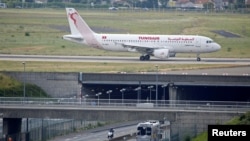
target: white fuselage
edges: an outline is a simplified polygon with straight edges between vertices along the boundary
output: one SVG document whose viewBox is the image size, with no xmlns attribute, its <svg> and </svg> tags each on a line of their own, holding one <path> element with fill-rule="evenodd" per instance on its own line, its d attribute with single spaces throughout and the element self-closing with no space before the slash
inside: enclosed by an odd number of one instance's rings
<svg viewBox="0 0 250 141">
<path fill-rule="evenodd" d="M 151 55 L 157 58 L 165 59 L 169 57 L 174 57 L 176 53 L 197 53 L 197 60 L 200 61 L 199 54 L 203 53 L 207 53 L 214 52 L 220 50 L 220 45 L 216 43 L 211 39 L 207 37 L 203 36 L 187 35 L 164 35 L 132 34 L 99 34 L 92 31 L 91 29 L 74 8 L 66 8 L 67 14 L 68 19 L 71 31 L 71 35 L 64 35 L 63 39 L 79 43 L 88 45 L 88 46 L 100 49 L 112 51 L 118 51 L 137 52 L 141 53 L 140 60 L 149 60 Z"/>
<path fill-rule="evenodd" d="M 208 53 L 217 51 L 221 48 L 220 47 L 217 43 L 213 42 L 210 38 L 202 36 L 186 35 L 148 35 L 142 34 L 144 35 L 134 34 L 95 34 L 96 39 L 98 42 L 98 44 L 90 44 L 85 41 L 81 42 L 87 45 L 92 46 L 96 48 L 112 51 L 122 51 L 137 52 L 137 51 L 130 48 L 127 48 L 122 45 L 124 44 L 128 44 L 142 46 L 156 48 L 160 48 L 169 49 L 170 53 Z"/>
</svg>

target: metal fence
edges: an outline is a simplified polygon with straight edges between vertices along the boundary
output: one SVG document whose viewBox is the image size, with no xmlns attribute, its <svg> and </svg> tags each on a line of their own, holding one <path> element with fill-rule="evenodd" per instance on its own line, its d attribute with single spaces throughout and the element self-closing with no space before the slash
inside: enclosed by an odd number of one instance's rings
<svg viewBox="0 0 250 141">
<path fill-rule="evenodd" d="M 238 111 L 249 111 L 250 109 L 250 102 L 246 102 L 224 101 L 204 101 L 170 100 L 142 100 L 136 99 L 138 100 L 130 99 L 102 99 L 96 98 L 98 99 L 78 98 L 45 98 L 11 97 L 3 97 L 1 98 L 0 99 L 0 106 L 3 105 L 7 106 L 14 105 L 26 106 L 29 105 L 37 105 L 47 107 L 45 106 L 64 107 L 62 106 L 69 107 L 101 107 L 99 108 L 105 107 L 109 107 L 132 108 L 145 108 L 162 109 L 185 110 L 211 110 L 216 111 L 214 110 L 223 111 L 231 110 Z"/>
<path fill-rule="evenodd" d="M 22 134 L 21 136 L 23 136 L 28 133 L 29 135 L 29 141 L 45 141 L 52 138 L 62 135 L 64 135 L 78 131 L 83 130 L 91 129 L 98 126 L 102 125 L 105 122 L 95 121 L 76 120 L 72 119 L 36 119 L 32 118 L 30 119 L 23 119 L 22 124 L 22 131 L 21 129 Z M 13 138 L 11 139 L 15 139 L 16 136 L 20 136 L 19 135 L 7 135 Z M 0 136 L 3 137 L 3 134 L 1 129 L 0 134 Z M 1 121 L 0 127 L 2 130 L 2 123 Z M 27 123 L 28 121 L 28 125 Z"/>
<path fill-rule="evenodd" d="M 30 135 L 30 141 L 37 141 L 41 140 L 43 141 L 61 135 L 63 135 L 75 132 L 79 130 L 82 130 L 92 128 L 96 126 L 97 126 L 98 122 L 94 121 L 75 120 L 61 120 L 61 122 L 58 122 L 54 120 L 48 119 L 47 120 L 41 119 L 41 125 L 37 127 L 32 129 L 29 131 Z"/>
<path fill-rule="evenodd" d="M 184 110 L 196 110 L 209 111 L 207 110 L 216 111 L 237 111 L 241 112 L 250 111 L 250 102 L 221 101 L 193 101 L 171 100 L 157 100 L 159 101 L 151 100 L 142 100 L 138 99 L 134 100 L 124 99 L 103 99 L 95 98 L 97 99 L 83 98 L 44 98 L 4 97 L 0 99 L 0 107 L 19 106 L 19 107 L 26 106 L 34 106 L 44 107 L 48 106 L 59 107 L 63 108 L 66 107 L 74 107 L 85 108 L 91 107 L 100 108 L 100 109 L 105 107 L 110 108 L 133 108 L 131 109 L 140 108 L 150 108 L 153 110 L 160 109 L 175 110 L 173 111 Z M 29 119 L 28 129 L 30 138 L 30 141 L 35 141 L 46 140 L 60 135 L 64 135 L 71 132 L 74 132 L 80 129 L 89 128 L 98 125 L 98 122 L 79 120 L 43 119 Z M 205 118 L 201 116 L 189 117 L 192 115 L 185 115 L 177 114 L 176 121 L 172 123 L 172 139 L 176 138 L 176 140 L 183 139 L 187 136 L 191 137 L 196 135 L 207 129 L 207 124 L 221 124 L 230 119 L 231 116 L 221 115 L 215 118 L 210 119 L 211 116 L 204 119 Z M 23 127 L 22 131 L 24 134 L 27 130 L 26 123 L 25 125 L 27 119 L 23 119 Z"/>
</svg>

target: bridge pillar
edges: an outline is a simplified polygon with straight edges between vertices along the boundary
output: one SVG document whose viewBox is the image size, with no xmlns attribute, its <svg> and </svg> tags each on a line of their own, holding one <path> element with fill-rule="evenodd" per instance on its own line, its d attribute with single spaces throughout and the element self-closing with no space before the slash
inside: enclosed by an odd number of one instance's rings
<svg viewBox="0 0 250 141">
<path fill-rule="evenodd" d="M 12 140 L 13 141 L 20 141 L 21 137 L 21 130 L 22 118 L 3 118 L 3 134 L 7 141 L 10 137 Z"/>
<path fill-rule="evenodd" d="M 173 83 L 169 83 L 169 88 L 168 86 L 169 90 L 169 94 L 170 106 L 174 106 L 175 104 L 175 102 L 173 102 L 177 100 L 177 89 L 176 85 L 175 87 Z"/>
</svg>

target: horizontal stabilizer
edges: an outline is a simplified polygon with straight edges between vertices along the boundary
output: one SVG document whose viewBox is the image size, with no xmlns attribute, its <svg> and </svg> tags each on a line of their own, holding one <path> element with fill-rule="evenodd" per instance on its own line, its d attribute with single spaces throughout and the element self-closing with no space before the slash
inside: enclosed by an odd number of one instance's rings
<svg viewBox="0 0 250 141">
<path fill-rule="evenodd" d="M 84 40 L 82 36 L 80 35 L 74 35 L 70 34 L 72 35 L 65 35 L 64 34 L 63 39 L 77 42 L 83 42 Z"/>
</svg>

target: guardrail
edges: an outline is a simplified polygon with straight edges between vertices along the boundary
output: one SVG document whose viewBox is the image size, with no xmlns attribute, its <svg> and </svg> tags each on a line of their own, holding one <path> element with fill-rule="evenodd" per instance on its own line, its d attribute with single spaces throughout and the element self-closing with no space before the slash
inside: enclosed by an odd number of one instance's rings
<svg viewBox="0 0 250 141">
<path fill-rule="evenodd" d="M 250 102 L 245 102 L 223 101 L 194 101 L 172 100 L 157 100 L 159 101 L 151 100 L 133 100 L 125 99 L 127 100 L 115 99 L 94 99 L 68 98 L 31 98 L 25 97 L 27 98 L 21 97 L 4 97 L 0 98 L 0 106 L 3 105 L 7 106 L 14 105 L 18 105 L 22 106 L 33 105 L 46 106 L 63 107 L 61 106 L 67 107 L 71 106 L 76 107 L 94 107 L 98 108 L 99 107 L 101 108 L 106 107 L 135 108 L 144 108 L 163 109 L 167 109 L 200 110 L 220 110 L 225 111 L 229 110 L 240 111 L 250 111 Z"/>
</svg>

